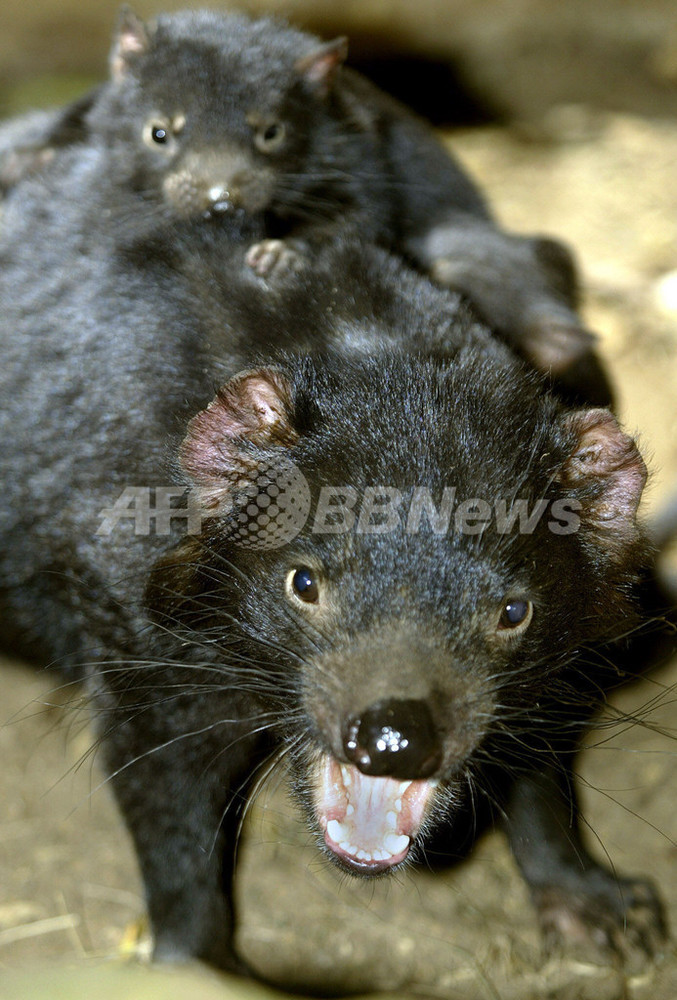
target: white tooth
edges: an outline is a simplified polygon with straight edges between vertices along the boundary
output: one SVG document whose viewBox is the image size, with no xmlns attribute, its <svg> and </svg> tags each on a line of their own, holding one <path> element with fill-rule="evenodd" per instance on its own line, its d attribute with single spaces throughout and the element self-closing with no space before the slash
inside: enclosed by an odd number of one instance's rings
<svg viewBox="0 0 677 1000">
<path fill-rule="evenodd" d="M 366 852 L 363 850 L 359 850 L 357 853 L 357 858 L 361 860 L 367 860 L 367 861 L 371 860 L 371 856 Z"/>
<path fill-rule="evenodd" d="M 339 847 L 347 853 L 350 853 L 350 845 L 348 841 L 347 840 L 340 843 L 339 842 Z"/>
<path fill-rule="evenodd" d="M 394 804 L 396 812 L 401 812 L 402 810 L 402 798 L 397 798 Z"/>
<path fill-rule="evenodd" d="M 346 765 L 341 764 L 341 771 L 343 782 L 345 787 L 349 787 L 352 783 L 352 779 L 349 771 Z"/>
<path fill-rule="evenodd" d="M 348 848 L 348 853 L 349 853 L 355 857 L 358 853 L 358 849 L 357 845 L 350 845 Z"/>
<path fill-rule="evenodd" d="M 327 834 L 333 842 L 339 844 L 346 839 L 346 832 L 341 823 L 335 819 L 328 822 L 327 827 Z"/>
<path fill-rule="evenodd" d="M 386 815 L 386 822 L 387 826 L 393 830 L 395 830 L 397 825 L 397 813 L 394 811 L 389 811 Z"/>
<path fill-rule="evenodd" d="M 409 780 L 408 781 L 404 781 L 400 783 L 399 788 L 399 793 L 401 797 L 404 794 L 413 781 Z"/>
<path fill-rule="evenodd" d="M 394 833 L 388 833 L 384 839 L 383 846 L 393 855 L 397 855 L 404 851 L 409 846 L 410 838 L 405 834 L 398 835 Z"/>
<path fill-rule="evenodd" d="M 380 850 L 375 850 L 373 853 L 374 860 L 382 861 L 387 859 L 388 855 L 384 852 Z"/>
<path fill-rule="evenodd" d="M 349 803 L 346 809 L 346 815 L 350 816 L 350 815 L 354 814 L 355 810 L 355 809 L 353 805 Z"/>
</svg>

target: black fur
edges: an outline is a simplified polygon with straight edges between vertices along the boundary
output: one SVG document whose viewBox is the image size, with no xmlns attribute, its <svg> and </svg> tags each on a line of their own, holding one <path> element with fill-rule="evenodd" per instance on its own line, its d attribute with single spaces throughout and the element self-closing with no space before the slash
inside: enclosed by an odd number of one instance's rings
<svg viewBox="0 0 677 1000">
<path fill-rule="evenodd" d="M 111 56 L 112 80 L 65 111 L 56 113 L 52 129 L 36 144 L 32 120 L 27 123 L 27 143 L 20 143 L 20 125 L 15 145 L 35 147 L 38 167 L 59 147 L 81 141 L 84 156 L 92 147 L 103 160 L 98 190 L 81 191 L 82 198 L 93 198 L 110 225 L 154 226 L 167 216 L 207 217 L 212 228 L 225 216 L 247 216 L 257 237 L 247 259 L 260 275 L 302 265 L 337 228 L 393 250 L 443 284 L 467 295 L 484 321 L 541 372 L 550 373 L 558 390 L 573 401 L 609 405 L 612 391 L 594 351 L 594 340 L 576 317 L 577 283 L 571 253 L 555 240 L 511 235 L 497 228 L 480 193 L 425 123 L 352 70 L 341 66 L 346 49 L 341 41 L 322 45 L 316 37 L 268 19 L 253 20 L 241 14 L 196 12 L 162 15 L 148 28 L 127 11 L 122 15 Z M 5 183 L 15 183 L 24 163 L 36 168 L 26 148 L 19 148 L 6 159 Z M 270 126 L 286 129 L 278 146 L 261 149 L 262 137 Z M 165 126 L 165 141 L 158 145 L 151 138 L 153 123 Z"/>
<path fill-rule="evenodd" d="M 600 693 L 618 681 L 607 644 L 641 620 L 638 589 L 651 558 L 634 514 L 645 474 L 640 456 L 606 411 L 574 410 L 548 392 L 459 302 L 377 250 L 342 241 L 324 248 L 310 267 L 267 288 L 246 265 L 241 229 L 229 240 L 193 220 L 166 220 L 163 230 L 98 225 L 98 202 L 85 196 L 108 161 L 104 153 L 67 150 L 43 178 L 22 181 L 22 197 L 8 200 L 0 240 L 2 475 L 0 522 L 0 609 L 6 647 L 86 680 L 107 768 L 137 849 L 159 958 L 196 957 L 244 972 L 233 950 L 232 876 L 239 820 L 259 767 L 274 756 L 288 758 L 296 790 L 329 857 L 369 875 L 389 866 L 351 860 L 330 846 L 318 774 L 329 760 L 350 762 L 349 733 L 365 738 L 356 718 L 386 702 L 414 701 L 434 724 L 435 765 L 412 764 L 412 776 L 429 795 L 410 854 L 421 853 L 433 831 L 458 830 L 469 804 L 484 799 L 497 817 L 505 811 L 515 852 L 549 930 L 576 926 L 618 948 L 635 937 L 650 952 L 664 931 L 660 902 L 642 882 L 620 894 L 616 877 L 590 857 L 573 829 L 551 818 L 576 812 L 570 760 Z M 428 530 L 338 534 L 314 532 L 312 515 L 298 535 L 278 549 L 243 546 L 236 539 L 245 488 L 266 465 L 290 459 L 305 478 L 314 503 L 321 486 L 395 487 L 407 506 L 416 487 L 428 488 L 438 505 L 443 486 L 456 486 L 458 500 L 573 500 L 580 504 L 580 531 L 556 534 L 552 506 L 532 534 Z M 102 515 L 128 486 L 162 486 L 178 481 L 198 487 L 205 521 L 200 536 L 136 534 L 129 518 L 101 535 Z M 305 604 L 291 591 L 290 573 L 309 566 L 321 585 L 316 608 Z M 534 606 L 532 623 L 512 634 L 503 619 L 510 599 Z"/>
</svg>

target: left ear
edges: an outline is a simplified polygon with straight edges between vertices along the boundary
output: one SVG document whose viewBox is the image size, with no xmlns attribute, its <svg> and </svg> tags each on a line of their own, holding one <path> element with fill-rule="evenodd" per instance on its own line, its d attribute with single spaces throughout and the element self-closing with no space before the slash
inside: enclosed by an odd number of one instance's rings
<svg viewBox="0 0 677 1000">
<path fill-rule="evenodd" d="M 109 59 L 111 78 L 118 83 L 125 79 L 134 63 L 148 52 L 150 45 L 150 34 L 146 25 L 132 10 L 129 6 L 124 5 L 120 11 Z"/>
<path fill-rule="evenodd" d="M 325 98 L 329 95 L 340 67 L 346 61 L 348 50 L 348 40 L 344 35 L 320 46 L 307 55 L 297 60 L 295 67 L 297 72 L 315 92 L 320 98 Z"/>
<path fill-rule="evenodd" d="M 230 493 L 234 484 L 256 473 L 257 458 L 250 448 L 290 447 L 298 438 L 292 420 L 291 387 L 282 373 L 272 367 L 242 372 L 230 379 L 219 391 L 208 407 L 192 418 L 180 450 L 180 462 L 193 484 L 199 487 L 201 500 L 206 508 L 211 509 Z"/>
<path fill-rule="evenodd" d="M 627 547 L 640 540 L 641 534 L 636 515 L 647 476 L 646 466 L 634 440 L 622 431 L 611 413 L 604 409 L 592 409 L 569 414 L 565 419 L 565 428 L 574 434 L 574 446 L 569 457 L 560 468 L 557 478 L 564 486 L 571 487 L 581 502 L 581 517 L 584 524 L 595 533 L 599 545 L 613 557 L 620 559 Z"/>
</svg>

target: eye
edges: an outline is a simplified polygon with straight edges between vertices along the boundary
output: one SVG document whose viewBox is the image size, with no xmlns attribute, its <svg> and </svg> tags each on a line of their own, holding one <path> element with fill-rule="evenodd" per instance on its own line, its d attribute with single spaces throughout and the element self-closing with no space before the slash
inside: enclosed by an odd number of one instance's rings
<svg viewBox="0 0 677 1000">
<path fill-rule="evenodd" d="M 275 151 L 281 147 L 285 139 L 286 131 L 284 124 L 277 122 L 272 122 L 259 127 L 256 131 L 254 139 L 255 144 L 260 151 L 264 153 L 270 153 Z"/>
<path fill-rule="evenodd" d="M 160 146 L 167 152 L 174 148 L 175 137 L 181 130 L 186 119 L 182 116 L 178 116 L 173 121 L 162 116 L 156 116 L 149 120 L 145 125 L 143 131 L 143 138 L 146 145 L 150 148 L 154 149 Z"/>
<path fill-rule="evenodd" d="M 505 601 L 502 609 L 499 621 L 498 630 L 503 631 L 522 632 L 527 628 L 531 620 L 533 613 L 533 607 L 532 602 L 527 600 L 514 598 L 510 598 Z"/>
<path fill-rule="evenodd" d="M 319 600 L 319 587 L 316 572 L 306 567 L 302 567 L 290 572 L 287 582 L 288 588 L 294 598 L 308 604 L 317 604 Z"/>
</svg>

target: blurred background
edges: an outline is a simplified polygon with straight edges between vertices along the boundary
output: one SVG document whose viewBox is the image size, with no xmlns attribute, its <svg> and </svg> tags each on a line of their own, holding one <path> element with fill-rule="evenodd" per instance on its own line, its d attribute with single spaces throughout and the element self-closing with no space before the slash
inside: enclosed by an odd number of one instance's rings
<svg viewBox="0 0 677 1000">
<path fill-rule="evenodd" d="M 246 0 L 237 8 L 278 14 L 326 37 L 348 34 L 353 63 L 429 117 L 488 196 L 503 226 L 519 233 L 547 233 L 565 240 L 576 252 L 582 279 L 582 311 L 617 384 L 621 420 L 639 439 L 652 471 L 644 512 L 650 519 L 677 491 L 677 9 L 671 0 Z M 677 996 L 677 958 L 671 944 L 662 962 L 643 970 L 598 965 L 587 956 L 544 957 L 527 895 L 500 834 L 485 838 L 470 863 L 448 873 L 417 872 L 379 886 L 349 882 L 321 864 L 282 788 L 270 788 L 253 812 L 242 854 L 242 950 L 252 965 L 289 988 L 340 992 L 381 989 L 393 995 L 488 1000 L 670 1000 Z M 264 995 L 207 973 L 157 974 L 108 962 L 91 970 L 91 963 L 144 950 L 143 903 L 130 845 L 96 765 L 84 714 L 54 695 L 53 681 L 18 664 L 4 664 L 0 726 L 0 997 L 10 1000 L 39 997 L 249 997 Z M 677 766 L 674 699 L 677 664 L 618 695 L 617 707 L 638 725 L 617 725 L 591 733 L 581 765 L 584 803 L 597 853 L 609 855 L 620 871 L 651 874 L 664 891 L 673 928 L 677 930 Z M 118 4 L 109 0 L 36 0 L 9 4 L 0 9 L 0 116 L 70 100 L 103 77 Z M 133 7 L 142 17 L 180 5 L 139 0 Z"/>
<path fill-rule="evenodd" d="M 397 89 L 410 87 L 445 120 L 467 115 L 466 101 L 482 115 L 513 121 L 535 121 L 556 104 L 583 102 L 609 109 L 668 117 L 677 110 L 677 11 L 670 0 L 499 0 L 330 0 L 244 0 L 236 6 L 255 13 L 273 12 L 322 35 L 349 34 L 354 60 L 374 62 L 374 70 L 393 75 Z M 32 0 L 26 3 L 3 3 L 0 49 L 0 109 L 12 110 L 46 85 L 68 89 L 101 74 L 109 38 L 119 5 L 113 0 L 89 0 L 85 5 L 71 0 Z M 140 0 L 131 6 L 142 16 L 187 5 L 169 1 L 159 6 L 154 0 Z M 392 59 L 412 61 L 401 73 L 386 64 Z"/>
</svg>

